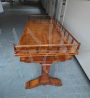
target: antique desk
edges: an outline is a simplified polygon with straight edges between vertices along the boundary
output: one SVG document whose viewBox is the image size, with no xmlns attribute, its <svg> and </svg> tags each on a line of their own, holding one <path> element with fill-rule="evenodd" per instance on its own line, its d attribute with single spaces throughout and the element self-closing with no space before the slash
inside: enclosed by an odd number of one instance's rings
<svg viewBox="0 0 90 98">
<path fill-rule="evenodd" d="M 61 80 L 55 77 L 51 77 L 49 74 L 50 67 L 53 62 L 60 62 L 68 60 L 70 60 L 74 57 L 73 56 L 78 54 L 78 49 L 79 51 L 80 44 L 64 27 L 54 20 L 52 19 L 30 19 L 32 20 L 28 20 L 25 26 L 24 31 L 17 45 L 14 45 L 15 56 L 19 56 L 20 57 L 20 61 L 23 62 L 29 63 L 33 62 L 40 63 L 42 66 L 42 71 L 41 76 L 40 76 L 33 80 L 28 81 L 25 85 L 26 89 L 30 89 L 36 87 L 40 85 L 46 85 L 61 86 L 62 84 Z"/>
</svg>

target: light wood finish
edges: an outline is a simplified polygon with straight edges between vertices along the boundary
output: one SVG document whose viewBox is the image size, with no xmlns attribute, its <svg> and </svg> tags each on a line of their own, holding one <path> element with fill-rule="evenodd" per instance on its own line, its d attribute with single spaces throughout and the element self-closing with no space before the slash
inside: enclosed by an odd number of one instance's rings
<svg viewBox="0 0 90 98">
<path fill-rule="evenodd" d="M 26 89 L 30 89 L 36 87 L 40 85 L 48 85 L 61 86 L 62 84 L 61 80 L 53 77 L 49 76 L 50 65 L 54 62 L 64 61 L 72 59 L 73 56 L 77 54 L 78 54 L 79 46 L 80 48 L 80 43 L 72 36 L 70 32 L 67 31 L 64 27 L 54 20 L 46 19 L 31 19 L 33 20 L 28 20 L 25 26 L 24 31 L 17 45 L 14 45 L 14 47 L 15 55 L 20 57 L 20 61 L 29 63 L 34 62 L 42 64 L 42 75 L 37 78 L 33 80 L 28 81 L 25 85 Z"/>
</svg>

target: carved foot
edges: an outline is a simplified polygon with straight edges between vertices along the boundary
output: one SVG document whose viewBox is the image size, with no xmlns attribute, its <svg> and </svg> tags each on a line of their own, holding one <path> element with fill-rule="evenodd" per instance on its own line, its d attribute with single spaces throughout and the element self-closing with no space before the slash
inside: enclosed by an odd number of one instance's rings
<svg viewBox="0 0 90 98">
<path fill-rule="evenodd" d="M 62 83 L 60 79 L 56 78 L 50 77 L 50 83 L 49 81 L 50 84 L 48 85 L 58 86 L 62 86 Z"/>
<path fill-rule="evenodd" d="M 31 89 L 36 87 L 40 85 L 39 78 L 36 78 L 36 79 L 28 81 L 27 83 L 26 81 L 25 88 L 27 89 Z"/>
</svg>

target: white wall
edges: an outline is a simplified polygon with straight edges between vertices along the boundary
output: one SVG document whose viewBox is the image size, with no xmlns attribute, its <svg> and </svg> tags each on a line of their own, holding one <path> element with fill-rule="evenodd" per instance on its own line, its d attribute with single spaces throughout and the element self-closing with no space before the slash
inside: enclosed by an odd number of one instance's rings
<svg viewBox="0 0 90 98">
<path fill-rule="evenodd" d="M 80 53 L 78 56 L 76 56 L 82 67 L 86 73 L 89 79 L 90 79 L 90 1 L 84 0 L 68 0 L 68 5 L 67 3 L 66 11 L 64 19 L 64 25 L 69 31 L 73 32 L 73 35 L 79 40 L 81 44 Z"/>
<path fill-rule="evenodd" d="M 58 0 L 57 9 L 56 14 L 56 18 L 59 22 L 60 19 L 60 17 L 62 6 L 62 0 Z"/>
<path fill-rule="evenodd" d="M 0 0 L 0 13 L 4 12 L 3 11 L 3 8 Z"/>
</svg>

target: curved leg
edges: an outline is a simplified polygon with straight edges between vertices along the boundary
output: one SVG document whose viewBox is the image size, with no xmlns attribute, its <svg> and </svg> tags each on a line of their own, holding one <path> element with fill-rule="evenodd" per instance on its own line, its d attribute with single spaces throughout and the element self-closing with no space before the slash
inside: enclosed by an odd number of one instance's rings
<svg viewBox="0 0 90 98">
<path fill-rule="evenodd" d="M 26 82 L 25 87 L 26 89 L 30 89 L 38 86 L 40 85 L 39 79 L 40 81 L 39 77 L 33 80 L 29 80 L 31 81 Z"/>
</svg>

